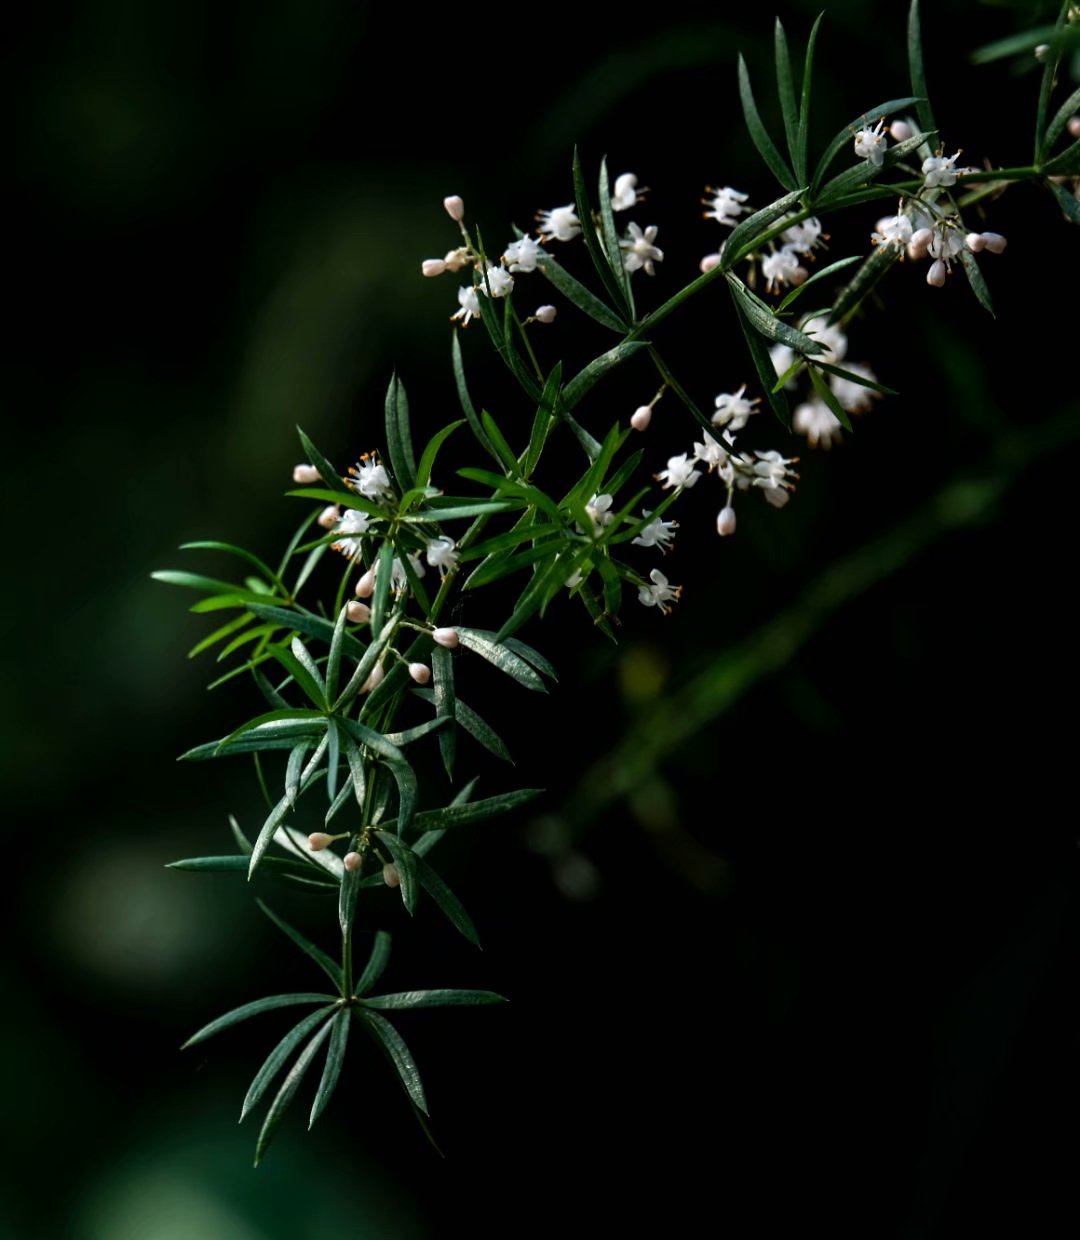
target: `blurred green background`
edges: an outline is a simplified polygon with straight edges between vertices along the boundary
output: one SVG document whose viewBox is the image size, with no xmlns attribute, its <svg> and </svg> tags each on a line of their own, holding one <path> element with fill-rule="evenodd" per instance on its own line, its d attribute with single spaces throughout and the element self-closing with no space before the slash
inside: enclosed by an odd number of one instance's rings
<svg viewBox="0 0 1080 1240">
<path fill-rule="evenodd" d="M 225 571 L 177 544 L 224 537 L 274 559 L 300 511 L 285 500 L 299 421 L 335 462 L 380 445 L 382 391 L 396 366 L 428 431 L 457 415 L 448 359 L 455 280 L 421 280 L 418 265 L 455 242 L 440 199 L 459 192 L 493 246 L 570 196 L 570 148 L 639 174 L 667 258 L 638 304 L 659 304 L 719 241 L 697 205 L 705 183 L 773 194 L 739 119 L 733 60 L 743 49 L 762 97 L 771 73 L 770 12 L 672 4 L 640 21 L 620 12 L 593 30 L 564 12 L 419 11 L 330 0 L 221 5 L 84 1 L 22 17 L 6 74 L 18 93 L 12 427 L 4 758 L 11 887 L 0 1060 L 8 1146 L 0 1195 L 0 1238 L 294 1240 L 637 1229 L 764 1235 L 814 1218 L 859 1236 L 1072 1235 L 1076 1147 L 1059 1136 L 1077 1109 L 1077 959 L 1072 455 L 1080 429 L 1075 376 L 1077 240 L 1046 193 L 1022 186 L 991 207 L 986 225 L 1009 236 L 1009 250 L 983 264 L 999 313 L 991 322 L 958 279 L 929 291 L 918 268 L 897 270 L 884 291 L 887 309 L 852 326 L 850 352 L 903 394 L 878 406 L 841 450 L 803 455 L 801 488 L 786 512 L 744 502 L 736 539 L 715 538 L 716 491 L 687 494 L 678 545 L 663 568 L 686 592 L 670 618 L 629 605 L 619 646 L 606 645 L 570 605 L 523 634 L 556 660 L 563 679 L 546 701 L 511 699 L 477 676 L 476 696 L 517 754 L 516 782 L 550 789 L 539 816 L 447 845 L 445 871 L 480 925 L 483 956 L 451 940 L 429 908 L 396 930 L 389 989 L 462 984 L 510 994 L 505 1011 L 421 1013 L 402 1025 L 427 1081 L 441 1157 L 430 1148 L 380 1059 L 357 1041 L 340 1092 L 311 1136 L 295 1108 L 266 1164 L 251 1172 L 254 1130 L 234 1124 L 248 1079 L 284 1026 L 270 1018 L 180 1055 L 190 1031 L 244 999 L 313 983 L 302 959 L 258 914 L 241 882 L 165 871 L 165 861 L 227 848 L 226 814 L 257 818 L 258 792 L 243 761 L 177 767 L 174 756 L 252 712 L 242 685 L 205 694 L 213 663 L 183 657 L 211 625 L 184 610 L 192 599 L 148 580 L 154 568 Z M 944 1 L 927 5 L 928 70 L 946 146 L 973 163 L 1027 161 L 1037 78 L 1024 60 L 972 67 L 967 51 L 1043 18 L 1045 9 Z M 833 3 L 820 38 L 817 144 L 876 102 L 907 93 L 902 12 Z M 667 324 L 663 345 L 700 403 L 751 378 L 727 303 L 718 295 Z M 463 340 L 474 391 L 509 426 L 528 423 L 475 328 Z M 644 366 L 597 388 L 584 420 L 601 432 L 656 390 Z M 646 438 L 656 467 L 689 444 L 692 428 L 669 397 Z M 547 358 L 588 356 L 568 311 L 541 341 Z M 877 211 L 831 225 L 833 256 L 862 250 Z M 325 941 L 325 910 L 274 896 L 275 905 Z M 789 1 L 779 11 L 798 46 L 818 7 Z M 464 620 L 498 628 L 481 597 Z M 781 445 L 780 429 L 759 425 L 754 446 Z"/>
</svg>

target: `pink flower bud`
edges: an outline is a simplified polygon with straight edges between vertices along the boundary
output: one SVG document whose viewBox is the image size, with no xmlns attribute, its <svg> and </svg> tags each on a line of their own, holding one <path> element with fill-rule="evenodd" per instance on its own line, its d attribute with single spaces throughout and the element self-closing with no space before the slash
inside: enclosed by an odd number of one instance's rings
<svg viewBox="0 0 1080 1240">
<path fill-rule="evenodd" d="M 896 119 L 889 127 L 890 136 L 897 142 L 903 142 L 913 136 L 913 131 L 910 125 L 905 121 L 901 119 Z"/>
<path fill-rule="evenodd" d="M 369 569 L 359 578 L 353 591 L 358 599 L 370 598 L 373 593 L 375 584 L 375 575 L 373 569 Z"/>
<path fill-rule="evenodd" d="M 314 832 L 308 836 L 308 846 L 311 851 L 321 851 L 330 845 L 333 841 L 334 837 L 324 832 Z"/>
<path fill-rule="evenodd" d="M 1069 134 L 1074 138 L 1080 139 L 1080 115 L 1075 115 L 1069 118 L 1066 127 Z"/>
<path fill-rule="evenodd" d="M 978 253 L 982 251 L 986 243 L 982 234 L 976 233 L 970 233 L 966 235 L 965 240 L 967 247 L 972 253 Z"/>
<path fill-rule="evenodd" d="M 699 267 L 700 271 L 704 274 L 716 268 L 721 261 L 722 257 L 719 253 L 713 253 L 705 256 L 700 260 Z"/>
<path fill-rule="evenodd" d="M 347 619 L 353 624 L 366 623 L 370 618 L 370 608 L 367 604 L 357 601 L 350 601 L 347 606 Z"/>
<path fill-rule="evenodd" d="M 541 323 L 548 324 L 552 323 L 556 317 L 557 311 L 555 306 L 545 304 L 541 306 L 535 311 L 534 318 Z"/>
<path fill-rule="evenodd" d="M 1007 245 L 1007 240 L 1003 235 L 991 232 L 983 232 L 981 236 L 986 248 L 993 253 L 998 254 L 1002 253 Z"/>
<path fill-rule="evenodd" d="M 444 198 L 443 203 L 445 209 L 447 213 L 454 221 L 459 222 L 464 218 L 465 210 L 465 205 L 462 198 L 457 195 L 452 195 Z"/>
<path fill-rule="evenodd" d="M 447 269 L 447 265 L 445 261 L 441 259 L 427 259 L 422 262 L 422 274 L 426 277 L 435 277 L 444 273 Z"/>
<path fill-rule="evenodd" d="M 720 536 L 728 536 L 734 534 L 736 529 L 736 515 L 734 510 L 730 505 L 724 507 L 719 514 L 717 520 L 717 531 Z"/>
<path fill-rule="evenodd" d="M 377 663 L 362 686 L 360 691 L 363 693 L 369 693 L 373 691 L 377 688 L 384 678 L 385 674 L 382 663 Z"/>
<path fill-rule="evenodd" d="M 443 627 L 434 629 L 432 634 L 432 638 L 435 643 L 440 646 L 447 649 L 453 649 L 457 647 L 459 643 L 459 639 L 457 631 L 453 628 L 447 627 Z"/>
<path fill-rule="evenodd" d="M 317 519 L 317 523 L 324 529 L 331 529 L 337 524 L 341 517 L 340 508 L 336 505 L 330 505 L 324 509 Z"/>
<path fill-rule="evenodd" d="M 311 485 L 322 480 L 319 473 L 315 467 L 309 464 L 299 464 L 294 467 L 292 475 L 293 480 L 298 486 Z"/>
<path fill-rule="evenodd" d="M 920 228 L 913 233 L 908 244 L 908 256 L 914 260 L 921 259 L 927 256 L 930 243 L 933 237 L 933 230 L 929 228 Z"/>
<path fill-rule="evenodd" d="M 397 866 L 391 863 L 386 863 L 383 868 L 383 880 L 386 885 L 391 888 L 396 888 L 400 886 L 401 879 Z"/>
<path fill-rule="evenodd" d="M 415 662 L 408 665 L 409 674 L 414 681 L 419 684 L 426 684 L 430 681 L 431 675 L 431 670 L 426 664 Z"/>
<path fill-rule="evenodd" d="M 359 871 L 362 865 L 362 855 L 353 851 L 346 854 L 343 860 L 344 867 L 348 872 L 353 873 Z"/>
<path fill-rule="evenodd" d="M 943 261 L 939 259 L 934 261 L 929 270 L 926 279 L 928 284 L 935 287 L 942 287 L 945 283 L 947 270 Z"/>
<path fill-rule="evenodd" d="M 630 418 L 630 424 L 635 430 L 642 431 L 646 430 L 651 421 L 652 415 L 652 407 L 648 405 L 644 405 L 637 408 Z"/>
</svg>

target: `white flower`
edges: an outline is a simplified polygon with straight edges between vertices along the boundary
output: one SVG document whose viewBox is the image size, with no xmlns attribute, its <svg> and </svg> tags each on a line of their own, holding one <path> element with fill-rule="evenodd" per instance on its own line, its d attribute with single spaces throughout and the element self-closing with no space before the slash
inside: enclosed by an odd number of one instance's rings
<svg viewBox="0 0 1080 1240">
<path fill-rule="evenodd" d="M 709 473 L 715 468 L 723 475 L 728 464 L 728 453 L 724 446 L 709 433 L 705 431 L 702 442 L 693 444 L 694 460 L 700 461 L 707 466 Z"/>
<path fill-rule="evenodd" d="M 459 310 L 451 316 L 451 320 L 460 320 L 463 327 L 467 326 L 471 319 L 481 317 L 481 311 L 476 289 L 471 285 L 459 287 L 457 295 L 459 304 Z"/>
<path fill-rule="evenodd" d="M 663 252 L 653 244 L 657 236 L 658 228 L 654 225 L 649 226 L 643 231 L 637 223 L 631 222 L 628 226 L 628 236 L 619 242 L 620 248 L 625 251 L 623 261 L 625 270 L 630 273 L 643 268 L 648 275 L 654 275 L 654 262 L 663 261 Z"/>
<path fill-rule="evenodd" d="M 455 273 L 472 264 L 473 256 L 469 248 L 464 245 L 448 252 L 443 259 L 445 269 Z"/>
<path fill-rule="evenodd" d="M 875 167 L 882 167 L 886 146 L 884 120 L 879 120 L 873 128 L 865 127 L 857 131 L 854 135 L 854 152 L 857 157 L 866 159 Z"/>
<path fill-rule="evenodd" d="M 536 270 L 540 251 L 538 242 L 527 236 L 509 244 L 503 256 L 503 260 L 508 263 L 510 272 L 530 273 Z"/>
<path fill-rule="evenodd" d="M 820 221 L 815 217 L 810 217 L 791 226 L 780 235 L 785 246 L 804 256 L 809 256 L 818 245 L 823 244 L 822 237 L 823 227 Z"/>
<path fill-rule="evenodd" d="M 872 233 L 871 238 L 873 244 L 891 247 L 899 251 L 904 249 L 910 241 L 913 234 L 913 227 L 911 221 L 906 215 L 901 214 L 896 216 L 886 217 L 878 220 L 876 230 Z"/>
<path fill-rule="evenodd" d="M 778 377 L 787 372 L 796 361 L 796 355 L 793 349 L 789 346 L 778 342 L 769 349 L 769 355 Z M 784 385 L 789 389 L 795 386 L 794 377 Z"/>
<path fill-rule="evenodd" d="M 356 466 L 350 467 L 349 472 L 352 479 L 350 485 L 364 498 L 376 501 L 392 498 L 394 493 L 384 466 L 375 456 L 360 459 Z"/>
<path fill-rule="evenodd" d="M 634 206 L 638 200 L 639 194 L 636 188 L 638 181 L 637 175 L 630 173 L 625 173 L 618 176 L 615 181 L 611 204 L 613 211 L 621 211 L 626 210 Z"/>
<path fill-rule="evenodd" d="M 675 536 L 674 532 L 678 525 L 676 521 L 665 522 L 662 518 L 656 517 L 643 526 L 639 534 L 632 540 L 633 544 L 647 547 L 658 546 L 663 554 L 667 552 Z M 642 510 L 642 517 L 648 517 L 652 514 L 647 510 Z"/>
<path fill-rule="evenodd" d="M 955 169 L 954 165 L 961 152 L 957 151 L 952 157 L 932 156 L 924 160 L 921 168 L 924 178 L 924 184 L 926 188 L 942 187 L 946 188 L 955 185 L 958 177 L 964 170 L 960 169 Z"/>
<path fill-rule="evenodd" d="M 784 459 L 778 451 L 773 450 L 766 452 L 754 452 L 757 460 L 753 467 L 754 478 L 751 485 L 763 489 L 765 498 L 773 507 L 783 507 L 788 502 L 789 494 L 795 486 L 788 480 L 799 476 L 787 467 L 797 462 L 798 458 Z"/>
<path fill-rule="evenodd" d="M 665 575 L 658 569 L 653 569 L 650 573 L 652 585 L 643 585 L 639 587 L 639 601 L 646 606 L 658 606 L 663 614 L 667 614 L 671 609 L 664 604 L 680 598 L 682 586 L 671 587 Z"/>
<path fill-rule="evenodd" d="M 766 279 L 766 290 L 772 292 L 782 287 L 787 283 L 798 285 L 805 281 L 808 273 L 801 265 L 794 250 L 786 246 L 767 255 L 762 261 L 761 270 Z"/>
<path fill-rule="evenodd" d="M 408 587 L 408 578 L 405 567 L 400 557 L 395 557 L 392 562 L 391 571 L 391 588 L 395 594 L 402 594 Z M 409 564 L 416 576 L 423 576 L 424 569 L 417 554 L 409 554 L 408 558 Z"/>
<path fill-rule="evenodd" d="M 656 479 L 661 482 L 664 489 L 671 487 L 680 488 L 693 486 L 701 475 L 688 458 L 688 454 L 684 453 L 668 459 L 667 468 L 656 475 Z"/>
<path fill-rule="evenodd" d="M 811 447 L 816 447 L 820 444 L 821 448 L 828 449 L 834 441 L 838 442 L 842 439 L 841 426 L 838 420 L 828 407 L 818 398 L 797 406 L 793 416 L 792 426 L 795 431 L 806 436 Z"/>
<path fill-rule="evenodd" d="M 760 398 L 748 400 L 743 397 L 747 385 L 743 384 L 734 394 L 724 393 L 715 396 L 715 411 L 711 418 L 712 423 L 717 426 L 727 426 L 732 433 L 737 432 L 745 427 L 750 416 L 757 412 L 756 406 L 760 404 Z"/>
<path fill-rule="evenodd" d="M 704 218 L 713 218 L 720 224 L 731 227 L 738 223 L 738 216 L 747 213 L 749 209 L 742 205 L 748 198 L 747 194 L 725 186 L 715 191 L 707 186 L 707 192 L 711 194 L 711 198 L 701 200 L 709 209 L 704 214 Z"/>
<path fill-rule="evenodd" d="M 586 512 L 592 522 L 594 533 L 611 523 L 615 516 L 609 511 L 613 502 L 613 497 L 609 494 L 594 494 L 586 506 Z"/>
<path fill-rule="evenodd" d="M 432 567 L 438 569 L 441 577 L 445 577 L 448 573 L 456 569 L 460 553 L 456 549 L 456 542 L 451 538 L 443 534 L 427 542 L 426 555 L 427 563 Z"/>
<path fill-rule="evenodd" d="M 848 346 L 847 336 L 835 325 L 829 325 L 826 315 L 817 315 L 801 323 L 801 330 L 826 347 L 823 352 L 815 354 L 815 359 L 830 364 L 839 364 L 845 357 Z"/>
<path fill-rule="evenodd" d="M 557 313 L 556 307 L 552 305 L 546 304 L 538 307 L 533 316 L 536 320 L 544 324 L 550 324 L 555 320 Z"/>
<path fill-rule="evenodd" d="M 368 514 L 355 509 L 347 509 L 333 531 L 339 540 L 332 544 L 332 548 L 351 558 L 360 556 L 362 546 L 359 538 L 368 531 L 371 518 Z"/>
<path fill-rule="evenodd" d="M 499 298 L 513 291 L 514 283 L 513 276 L 503 268 L 489 265 L 486 271 L 486 280 L 480 284 L 481 291 L 493 298 Z"/>
<path fill-rule="evenodd" d="M 860 413 L 868 411 L 872 406 L 873 401 L 882 395 L 869 387 L 834 374 L 830 378 L 830 386 L 835 396 L 844 409 L 852 413 Z M 846 367 L 850 373 L 857 374 L 869 380 L 876 381 L 876 376 L 868 366 L 858 363 L 851 363 Z"/>
<path fill-rule="evenodd" d="M 556 240 L 565 242 L 574 239 L 581 231 L 581 226 L 572 203 L 567 205 L 538 213 L 537 218 L 540 225 L 540 236 L 542 241 Z"/>
</svg>

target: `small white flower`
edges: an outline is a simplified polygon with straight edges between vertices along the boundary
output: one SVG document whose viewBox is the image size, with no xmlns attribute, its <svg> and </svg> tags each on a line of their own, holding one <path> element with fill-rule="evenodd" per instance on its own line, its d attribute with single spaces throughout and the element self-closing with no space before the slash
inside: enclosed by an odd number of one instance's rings
<svg viewBox="0 0 1080 1240">
<path fill-rule="evenodd" d="M 617 212 L 632 208 L 639 199 L 639 193 L 636 188 L 639 180 L 634 173 L 623 173 L 616 178 L 611 203 L 612 209 Z"/>
<path fill-rule="evenodd" d="M 581 233 L 581 225 L 572 203 L 567 205 L 538 213 L 537 218 L 540 225 L 540 236 L 542 241 L 556 240 L 565 242 L 573 239 Z"/>
<path fill-rule="evenodd" d="M 952 263 L 966 247 L 965 236 L 956 228 L 947 226 L 943 223 L 934 228 L 928 247 L 928 252 L 931 257 L 944 263 L 947 270 L 951 269 Z"/>
<path fill-rule="evenodd" d="M 392 498 L 394 493 L 384 466 L 374 456 L 360 461 L 356 466 L 350 467 L 351 485 L 363 498 L 376 501 Z"/>
<path fill-rule="evenodd" d="M 733 535 L 736 529 L 736 515 L 734 510 L 730 505 L 726 505 L 720 512 L 717 519 L 717 532 L 721 537 Z"/>
<path fill-rule="evenodd" d="M 538 242 L 527 236 L 509 244 L 504 252 L 503 259 L 508 264 L 510 272 L 530 273 L 536 270 L 540 251 Z"/>
<path fill-rule="evenodd" d="M 538 321 L 544 324 L 550 324 L 555 320 L 557 313 L 556 307 L 552 305 L 546 304 L 537 308 L 533 316 Z"/>
<path fill-rule="evenodd" d="M 317 469 L 313 466 L 309 464 L 299 464 L 294 467 L 292 475 L 293 482 L 301 486 L 311 485 L 321 481 L 321 477 Z"/>
<path fill-rule="evenodd" d="M 654 262 L 663 261 L 663 252 L 653 244 L 658 232 L 658 227 L 654 225 L 648 226 L 644 231 L 635 222 L 629 222 L 627 236 L 618 243 L 624 252 L 623 264 L 626 271 L 631 273 L 642 268 L 650 276 L 655 275 Z"/>
<path fill-rule="evenodd" d="M 360 537 L 368 531 L 371 519 L 369 515 L 356 509 L 347 509 L 341 518 L 333 532 L 339 539 L 332 544 L 333 549 L 351 558 L 355 558 L 360 555 L 362 548 Z"/>
<path fill-rule="evenodd" d="M 715 411 L 711 418 L 712 423 L 717 426 L 727 426 L 731 433 L 737 432 L 745 427 L 750 416 L 758 412 L 756 406 L 760 404 L 760 398 L 749 400 L 743 397 L 747 386 L 743 384 L 736 393 L 721 393 L 715 397 Z"/>
<path fill-rule="evenodd" d="M 499 298 L 513 291 L 514 279 L 505 268 L 488 265 L 486 272 L 486 280 L 480 284 L 480 290 L 494 298 Z"/>
<path fill-rule="evenodd" d="M 719 470 L 722 476 L 728 464 L 728 454 L 726 448 L 715 438 L 706 431 L 701 442 L 695 442 L 693 446 L 694 460 L 699 461 L 706 465 L 709 472 L 715 469 Z"/>
<path fill-rule="evenodd" d="M 955 162 L 961 152 L 957 151 L 952 157 L 944 157 L 940 155 L 928 157 L 923 163 L 921 169 L 924 179 L 924 187 L 929 188 L 941 187 L 946 188 L 955 185 L 958 177 L 965 170 L 954 168 Z"/>
<path fill-rule="evenodd" d="M 768 292 L 777 291 L 786 284 L 799 285 L 805 281 L 808 273 L 800 263 L 794 250 L 786 246 L 765 256 L 761 264 L 762 273 L 766 279 L 766 288 Z"/>
<path fill-rule="evenodd" d="M 672 601 L 677 601 L 681 594 L 682 586 L 670 587 L 667 577 L 658 569 L 653 569 L 650 573 L 651 585 L 643 585 L 639 587 L 639 601 L 646 606 L 657 606 L 663 614 L 667 614 L 671 609 L 666 604 Z"/>
<path fill-rule="evenodd" d="M 594 494 L 586 506 L 586 512 L 592 523 L 594 533 L 610 524 L 614 518 L 614 514 L 609 511 L 613 502 L 613 497 L 609 494 Z"/>
<path fill-rule="evenodd" d="M 738 222 L 739 216 L 748 212 L 748 208 L 742 205 L 747 201 L 748 195 L 729 187 L 723 187 L 717 190 L 707 187 L 707 191 L 712 197 L 701 200 L 709 208 L 704 214 L 704 218 L 711 218 L 728 227 L 734 227 Z"/>
<path fill-rule="evenodd" d="M 878 220 L 876 230 L 872 233 L 871 238 L 873 244 L 889 247 L 901 251 L 909 244 L 913 234 L 913 229 L 911 221 L 906 215 L 901 214 L 896 216 L 886 217 Z"/>
<path fill-rule="evenodd" d="M 678 525 L 677 521 L 665 521 L 661 518 L 656 517 L 643 526 L 639 534 L 632 540 L 632 544 L 647 547 L 658 546 L 663 554 L 668 550 L 675 536 L 674 532 Z M 650 517 L 651 513 L 647 510 L 642 510 L 642 517 Z"/>
<path fill-rule="evenodd" d="M 824 351 L 814 355 L 816 360 L 823 361 L 829 364 L 839 364 L 845 357 L 848 346 L 847 336 L 835 325 L 829 325 L 826 315 L 816 315 L 801 324 L 801 330 L 826 347 Z"/>
<path fill-rule="evenodd" d="M 451 316 L 451 320 L 461 320 L 461 325 L 465 328 L 472 319 L 481 317 L 480 305 L 476 290 L 472 285 L 459 287 L 457 295 L 460 309 Z"/>
<path fill-rule="evenodd" d="M 828 449 L 834 441 L 838 442 L 842 439 L 841 424 L 824 402 L 817 399 L 798 405 L 793 415 L 792 426 L 795 431 L 806 436 L 810 446 Z"/>
<path fill-rule="evenodd" d="M 769 349 L 769 355 L 778 377 L 787 372 L 796 361 L 796 355 L 791 347 L 778 342 Z M 795 387 L 795 382 L 792 377 L 785 386 L 789 389 Z"/>
<path fill-rule="evenodd" d="M 426 555 L 427 564 L 438 570 L 442 578 L 456 569 L 459 557 L 455 541 L 447 536 L 441 535 L 427 542 Z"/>
<path fill-rule="evenodd" d="M 443 203 L 445 209 L 448 215 L 456 222 L 463 220 L 465 212 L 465 205 L 462 198 L 457 195 L 452 195 L 444 198 Z"/>
<path fill-rule="evenodd" d="M 863 413 L 870 409 L 874 400 L 880 398 L 880 394 L 873 389 L 838 375 L 832 375 L 829 380 L 832 391 L 845 410 L 852 413 Z M 846 367 L 850 373 L 856 374 L 876 382 L 876 376 L 868 366 L 858 363 L 851 363 Z"/>
<path fill-rule="evenodd" d="M 655 475 L 656 479 L 661 482 L 664 489 L 671 487 L 678 488 L 688 488 L 694 485 L 701 475 L 689 459 L 687 452 L 668 459 L 667 468 Z"/>
<path fill-rule="evenodd" d="M 857 131 L 854 136 L 854 153 L 859 158 L 865 158 L 875 167 L 882 167 L 886 146 L 884 120 L 879 120 L 873 128 L 865 127 Z"/>
<path fill-rule="evenodd" d="M 795 487 L 789 479 L 797 479 L 799 475 L 787 467 L 797 462 L 798 458 L 783 458 L 778 451 L 772 450 L 767 452 L 754 452 L 757 460 L 753 467 L 754 476 L 752 485 L 763 490 L 765 499 L 774 507 L 783 507 L 789 501 L 789 494 Z"/>
<path fill-rule="evenodd" d="M 815 217 L 810 217 L 791 226 L 780 235 L 785 246 L 804 256 L 809 256 L 816 247 L 823 244 L 823 227 L 820 221 Z"/>
<path fill-rule="evenodd" d="M 405 567 L 400 557 L 395 557 L 392 562 L 391 573 L 391 588 L 395 594 L 400 594 L 408 589 L 408 578 Z M 418 555 L 409 553 L 408 559 L 409 565 L 418 578 L 423 575 L 425 571 Z"/>
</svg>

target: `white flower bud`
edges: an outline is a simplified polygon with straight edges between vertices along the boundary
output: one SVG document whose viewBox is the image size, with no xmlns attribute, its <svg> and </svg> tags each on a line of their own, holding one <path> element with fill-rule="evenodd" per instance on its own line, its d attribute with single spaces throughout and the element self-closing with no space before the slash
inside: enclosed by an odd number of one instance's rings
<svg viewBox="0 0 1080 1240">
<path fill-rule="evenodd" d="M 410 677 L 418 684 L 426 684 L 430 681 L 431 675 L 431 670 L 425 663 L 415 662 L 409 664 L 408 668 Z"/>
<path fill-rule="evenodd" d="M 1080 115 L 1075 115 L 1069 118 L 1066 127 L 1069 134 L 1074 138 L 1080 139 Z"/>
<path fill-rule="evenodd" d="M 927 256 L 930 243 L 933 237 L 933 230 L 929 228 L 919 228 L 912 234 L 907 247 L 908 256 L 913 260 L 921 259 Z"/>
<path fill-rule="evenodd" d="M 294 483 L 302 486 L 315 484 L 322 480 L 317 468 L 309 464 L 299 464 L 294 467 L 292 475 Z"/>
<path fill-rule="evenodd" d="M 461 247 L 447 252 L 444 258 L 445 266 L 446 270 L 455 273 L 470 265 L 472 260 L 466 247 Z"/>
<path fill-rule="evenodd" d="M 533 317 L 538 321 L 545 324 L 549 324 L 553 322 L 557 313 L 556 306 L 546 304 L 539 307 L 535 312 Z"/>
<path fill-rule="evenodd" d="M 422 262 L 422 274 L 426 277 L 435 277 L 444 273 L 447 269 L 447 264 L 445 260 L 441 259 L 427 259 Z"/>
<path fill-rule="evenodd" d="M 637 408 L 630 419 L 631 426 L 636 430 L 641 431 L 645 431 L 651 422 L 652 414 L 652 407 L 648 405 L 644 405 Z"/>
<path fill-rule="evenodd" d="M 445 209 L 447 213 L 454 221 L 459 222 L 464 218 L 465 210 L 465 205 L 462 198 L 457 195 L 452 195 L 444 198 L 443 203 Z"/>
<path fill-rule="evenodd" d="M 942 287 L 945 283 L 947 270 L 945 264 L 942 260 L 938 259 L 933 262 L 927 274 L 926 280 L 928 284 L 934 287 Z"/>
<path fill-rule="evenodd" d="M 968 249 L 973 253 L 978 253 L 982 251 L 986 243 L 982 234 L 972 232 L 966 235 L 965 240 Z"/>
<path fill-rule="evenodd" d="M 1007 240 L 1003 235 L 991 232 L 983 232 L 981 237 L 986 249 L 993 253 L 998 254 L 1002 253 L 1007 245 Z"/>
<path fill-rule="evenodd" d="M 367 604 L 357 601 L 350 601 L 347 606 L 347 619 L 352 623 L 358 624 L 367 622 L 370 618 L 370 608 Z"/>
<path fill-rule="evenodd" d="M 321 851 L 330 845 L 333 841 L 334 837 L 324 832 L 314 832 L 308 836 L 308 846 L 311 851 Z"/>
<path fill-rule="evenodd" d="M 341 515 L 340 508 L 336 505 L 328 505 L 322 512 L 317 519 L 317 523 L 324 529 L 331 529 L 341 520 Z"/>
<path fill-rule="evenodd" d="M 391 863 L 386 863 L 383 868 L 383 880 L 386 886 L 393 888 L 399 887 L 401 881 L 400 874 L 396 866 Z"/>
<path fill-rule="evenodd" d="M 720 536 L 728 536 L 734 534 L 736 529 L 736 515 L 734 509 L 729 505 L 723 508 L 719 514 L 717 520 L 717 531 Z"/>
<path fill-rule="evenodd" d="M 374 569 L 369 569 L 359 578 L 354 589 L 355 596 L 359 599 L 370 598 L 374 591 L 375 581 Z"/>
<path fill-rule="evenodd" d="M 1050 45 L 1046 43 L 1041 43 L 1034 48 L 1034 55 L 1036 60 L 1040 63 L 1045 64 L 1049 57 L 1051 50 Z"/>
<path fill-rule="evenodd" d="M 459 639 L 457 631 L 451 627 L 441 627 L 434 630 L 431 636 L 434 642 L 441 647 L 448 649 L 453 649 L 457 647 L 459 643 Z"/>
<path fill-rule="evenodd" d="M 704 274 L 712 270 L 718 266 L 722 259 L 721 253 L 711 253 L 703 257 L 700 261 L 699 266 L 699 270 Z"/>
<path fill-rule="evenodd" d="M 369 693 L 376 689 L 384 678 L 385 674 L 382 663 L 377 663 L 362 686 L 360 691 L 363 693 Z"/>
<path fill-rule="evenodd" d="M 913 136 L 913 131 L 910 125 L 905 121 L 901 119 L 894 120 L 889 128 L 889 132 L 894 141 L 899 142 L 904 141 Z"/>
<path fill-rule="evenodd" d="M 362 854 L 352 851 L 345 855 L 343 860 L 344 868 L 351 873 L 357 872 L 362 867 Z"/>
</svg>

